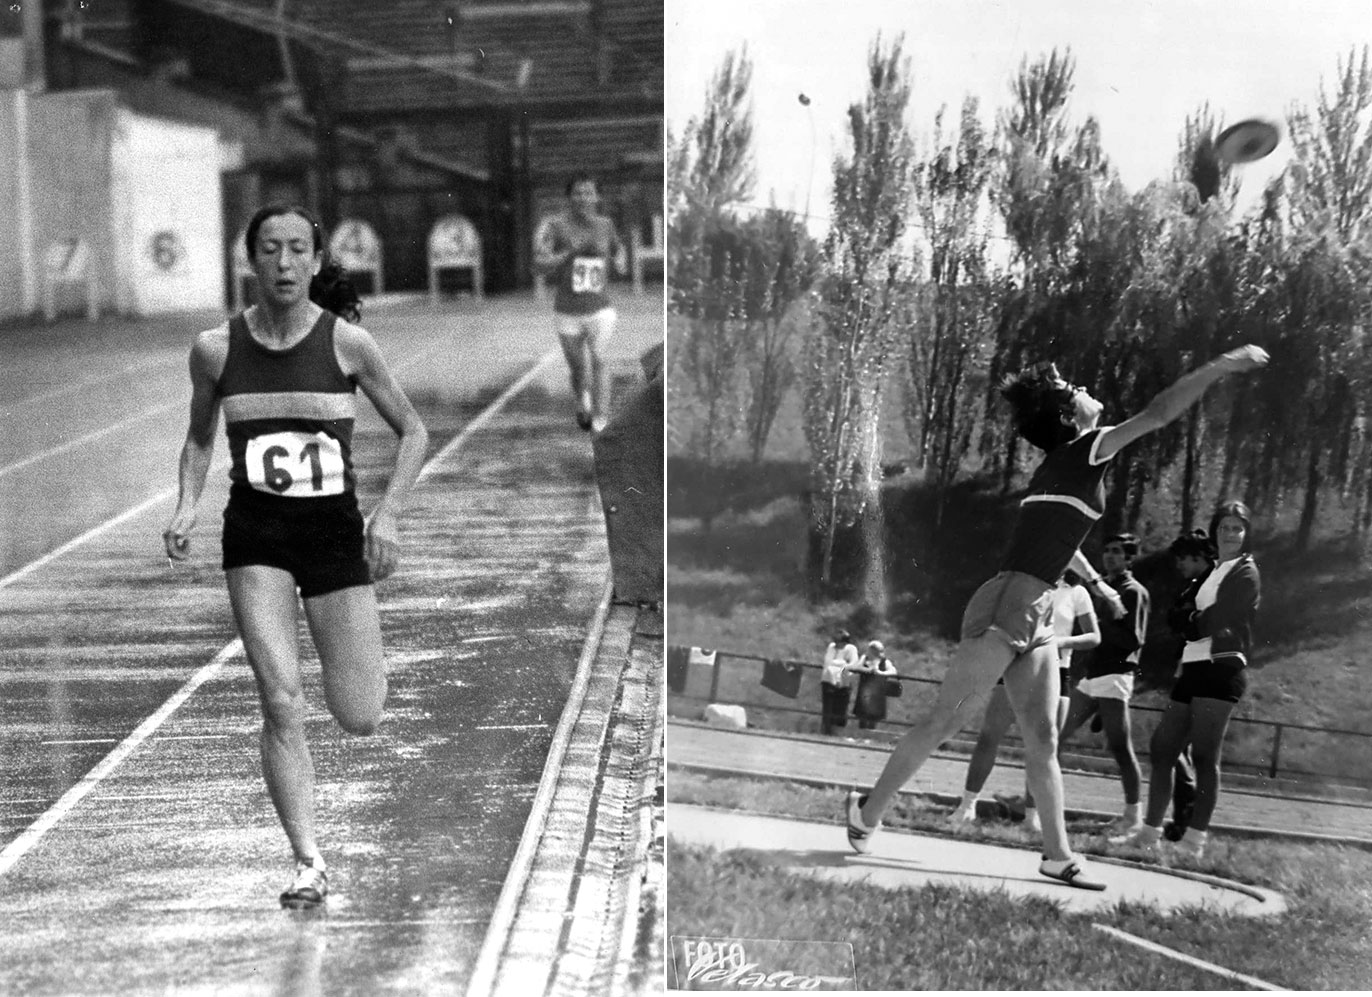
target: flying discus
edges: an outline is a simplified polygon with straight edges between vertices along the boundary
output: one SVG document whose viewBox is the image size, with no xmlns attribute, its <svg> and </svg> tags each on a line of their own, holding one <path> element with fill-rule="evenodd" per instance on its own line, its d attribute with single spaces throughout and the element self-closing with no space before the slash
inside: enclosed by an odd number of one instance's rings
<svg viewBox="0 0 1372 997">
<path fill-rule="evenodd" d="M 1233 165 L 1251 163 L 1266 157 L 1277 147 L 1281 138 L 1281 130 L 1277 124 L 1268 120 L 1255 118 L 1241 121 L 1224 129 L 1216 139 L 1216 152 L 1222 160 Z"/>
</svg>

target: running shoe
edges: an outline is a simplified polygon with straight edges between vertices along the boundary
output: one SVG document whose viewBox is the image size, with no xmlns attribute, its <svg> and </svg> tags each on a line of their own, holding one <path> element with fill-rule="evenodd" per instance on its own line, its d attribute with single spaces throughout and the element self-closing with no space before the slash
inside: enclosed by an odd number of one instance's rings
<svg viewBox="0 0 1372 997">
<path fill-rule="evenodd" d="M 281 906 L 292 909 L 302 909 L 316 907 L 325 900 L 328 892 L 328 880 L 326 871 L 321 860 L 312 860 L 311 862 L 297 862 L 295 879 L 287 890 L 280 895 Z M 320 861 L 319 866 L 313 863 Z"/>
<path fill-rule="evenodd" d="M 1106 839 L 1112 844 L 1136 848 L 1154 856 L 1159 854 L 1160 831 L 1143 824 L 1139 829 L 1130 834 L 1114 836 Z"/>
<path fill-rule="evenodd" d="M 1043 858 L 1039 867 L 1040 874 L 1074 888 L 1096 891 L 1102 891 L 1106 889 L 1105 883 L 1092 877 L 1082 860 L 1074 856 L 1066 860 L 1054 861 Z"/>
<path fill-rule="evenodd" d="M 1102 829 L 1101 834 L 1109 838 L 1118 837 L 1130 838 L 1142 828 L 1142 819 L 1131 820 L 1120 814 Z"/>
<path fill-rule="evenodd" d="M 1192 838 L 1183 837 L 1172 846 L 1174 854 L 1198 860 L 1202 858 L 1205 850 L 1205 842 L 1196 840 Z"/>
<path fill-rule="evenodd" d="M 977 821 L 978 817 L 975 805 L 966 806 L 959 804 L 955 810 L 948 816 L 947 820 L 957 830 Z"/>
<path fill-rule="evenodd" d="M 1042 835 L 1042 826 L 1040 817 L 1036 808 L 1027 808 L 1024 815 L 1023 826 L 1024 833 L 1032 835 Z"/>
<path fill-rule="evenodd" d="M 869 850 L 871 837 L 880 826 L 880 822 L 874 827 L 868 827 L 862 819 L 861 810 L 867 799 L 866 795 L 860 795 L 857 790 L 851 790 L 847 797 L 846 804 L 846 815 L 847 835 L 850 846 L 858 853 L 865 853 Z"/>
<path fill-rule="evenodd" d="M 1003 809 L 1008 818 L 1014 820 L 1024 820 L 1026 813 L 1026 798 L 1022 795 L 1014 795 L 1001 792 L 993 793 L 993 798 Z"/>
</svg>

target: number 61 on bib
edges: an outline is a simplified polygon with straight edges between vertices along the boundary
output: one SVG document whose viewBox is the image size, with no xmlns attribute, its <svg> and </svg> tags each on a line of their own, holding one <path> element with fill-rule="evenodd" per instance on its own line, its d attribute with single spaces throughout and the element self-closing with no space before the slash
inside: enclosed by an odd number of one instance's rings
<svg viewBox="0 0 1372 997">
<path fill-rule="evenodd" d="M 340 441 L 326 434 L 287 431 L 260 435 L 247 440 L 245 461 L 249 484 L 258 491 L 289 497 L 305 498 L 341 494 L 345 487 L 345 466 Z"/>
</svg>

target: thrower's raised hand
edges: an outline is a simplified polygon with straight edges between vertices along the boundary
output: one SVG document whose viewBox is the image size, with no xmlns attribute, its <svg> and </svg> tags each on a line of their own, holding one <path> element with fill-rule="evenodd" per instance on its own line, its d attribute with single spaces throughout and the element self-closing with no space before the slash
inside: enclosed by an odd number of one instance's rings
<svg viewBox="0 0 1372 997">
<path fill-rule="evenodd" d="M 1266 367 L 1270 360 L 1270 356 L 1264 349 L 1255 345 L 1249 344 L 1224 353 L 1222 359 L 1231 372 L 1242 373 Z"/>
</svg>

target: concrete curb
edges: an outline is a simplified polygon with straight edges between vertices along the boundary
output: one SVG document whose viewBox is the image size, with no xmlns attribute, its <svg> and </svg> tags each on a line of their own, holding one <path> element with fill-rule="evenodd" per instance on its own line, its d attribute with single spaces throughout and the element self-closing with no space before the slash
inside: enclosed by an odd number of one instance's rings
<svg viewBox="0 0 1372 997">
<path fill-rule="evenodd" d="M 1211 829 L 1236 837 L 1251 838 L 1276 838 L 1304 843 L 1345 845 L 1372 852 L 1372 841 L 1338 836 L 1265 827 L 1212 824 Z M 668 768 L 699 772 L 706 775 L 764 779 L 771 781 L 791 782 L 816 788 L 842 790 L 851 789 L 851 785 L 828 779 L 786 774 L 773 771 L 750 770 L 696 763 L 671 762 L 669 757 Z M 949 794 L 911 790 L 901 790 L 902 795 L 916 797 L 945 806 L 954 807 L 959 801 L 959 797 Z M 1107 821 L 1118 815 L 1099 811 L 1069 808 L 1064 813 L 1070 819 L 1096 819 Z M 668 811 L 668 825 L 670 828 L 670 797 Z M 1110 857 L 1093 855 L 1093 859 Z"/>
</svg>

